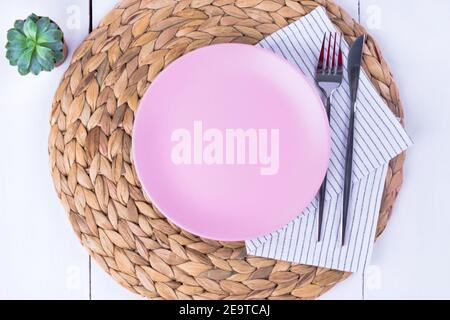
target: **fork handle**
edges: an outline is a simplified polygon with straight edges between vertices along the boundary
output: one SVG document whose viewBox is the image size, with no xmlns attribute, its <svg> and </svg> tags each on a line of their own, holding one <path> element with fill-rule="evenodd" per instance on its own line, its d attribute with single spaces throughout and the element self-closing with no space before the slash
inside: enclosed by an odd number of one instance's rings
<svg viewBox="0 0 450 320">
<path fill-rule="evenodd" d="M 347 220 L 349 207 L 352 177 L 353 155 L 354 132 L 354 128 L 355 114 L 353 107 L 350 115 L 349 124 L 349 128 L 347 141 L 347 145 L 345 165 L 345 173 L 344 184 L 343 201 L 342 224 L 342 245 L 345 245 Z"/>
<path fill-rule="evenodd" d="M 321 240 L 322 230 L 323 216 L 325 200 L 326 191 L 327 183 L 327 175 L 326 173 L 319 192 L 319 207 L 318 220 L 318 224 L 317 241 L 320 242 Z M 328 119 L 329 122 L 330 120 L 330 114 L 332 98 L 332 94 L 327 97 L 326 107 L 326 111 Z"/>
</svg>

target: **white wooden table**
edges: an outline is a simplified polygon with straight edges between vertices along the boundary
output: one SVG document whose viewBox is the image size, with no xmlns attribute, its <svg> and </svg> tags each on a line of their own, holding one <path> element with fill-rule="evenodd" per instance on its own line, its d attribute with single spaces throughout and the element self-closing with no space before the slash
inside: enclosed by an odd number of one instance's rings
<svg viewBox="0 0 450 320">
<path fill-rule="evenodd" d="M 406 110 L 408 131 L 415 141 L 415 145 L 409 150 L 405 170 L 405 181 L 391 221 L 381 239 L 376 245 L 372 264 L 364 274 L 356 274 L 322 297 L 326 299 L 450 299 L 450 205 L 444 202 L 450 195 L 450 106 L 448 94 L 450 44 L 443 38 L 450 29 L 450 0 L 423 1 L 419 0 L 338 0 L 340 4 L 370 30 L 380 43 L 396 77 Z M 88 0 L 48 0 L 42 1 L 22 0 L 2 8 L 0 23 L 0 94 L 2 98 L 0 136 L 0 299 L 141 299 L 117 284 L 94 263 L 90 264 L 90 259 L 75 236 L 54 191 L 49 171 L 47 149 L 48 121 L 52 98 L 64 70 L 68 63 L 50 73 L 43 73 L 37 78 L 33 76 L 22 77 L 6 62 L 4 45 L 6 32 L 17 18 L 23 18 L 32 12 L 49 16 L 62 26 L 70 48 L 74 49 L 88 33 L 89 17 Z M 93 0 L 93 26 L 115 5 L 116 0 Z M 442 70 L 439 76 L 435 76 L 437 70 Z"/>
</svg>

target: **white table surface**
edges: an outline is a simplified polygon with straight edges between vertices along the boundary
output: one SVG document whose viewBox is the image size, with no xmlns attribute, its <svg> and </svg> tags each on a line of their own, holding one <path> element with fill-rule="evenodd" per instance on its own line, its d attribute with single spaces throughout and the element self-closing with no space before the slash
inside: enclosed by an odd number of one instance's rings
<svg viewBox="0 0 450 320">
<path fill-rule="evenodd" d="M 375 247 L 372 263 L 364 274 L 355 274 L 322 297 L 324 299 L 450 299 L 450 205 L 444 202 L 450 195 L 450 105 L 448 101 L 450 65 L 450 45 L 445 36 L 450 28 L 450 0 L 423 1 L 419 0 L 339 0 L 340 4 L 354 17 L 359 19 L 379 42 L 396 78 L 406 110 L 408 132 L 415 141 L 415 145 L 409 150 L 405 167 L 405 182 L 395 207 L 393 216 L 385 232 Z M 141 299 L 117 284 L 90 259 L 74 234 L 55 193 L 49 171 L 47 145 L 49 127 L 48 122 L 52 98 L 68 62 L 50 73 L 43 73 L 37 77 L 32 76 L 22 77 L 6 62 L 4 45 L 6 32 L 16 19 L 25 17 L 32 12 L 49 16 L 63 28 L 69 47 L 73 50 L 88 33 L 88 0 L 22 0 L 3 7 L 0 22 L 0 88 L 2 121 L 0 131 L 0 299 Z M 94 0 L 93 7 L 94 26 L 115 4 L 116 0 Z"/>
</svg>

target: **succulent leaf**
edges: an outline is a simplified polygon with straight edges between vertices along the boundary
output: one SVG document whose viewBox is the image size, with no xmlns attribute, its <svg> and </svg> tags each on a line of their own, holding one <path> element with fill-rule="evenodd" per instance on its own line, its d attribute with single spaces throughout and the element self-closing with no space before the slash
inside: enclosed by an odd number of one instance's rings
<svg viewBox="0 0 450 320">
<path fill-rule="evenodd" d="M 39 34 L 37 41 L 37 43 L 41 44 L 45 43 L 49 43 L 58 42 L 62 40 L 63 36 L 62 32 L 59 30 L 49 30 L 44 33 Z"/>
<path fill-rule="evenodd" d="M 25 75 L 29 73 L 29 69 L 28 68 L 24 68 L 19 66 L 18 69 L 20 75 Z"/>
<path fill-rule="evenodd" d="M 63 60 L 64 59 L 64 55 L 62 51 L 58 51 L 55 53 L 55 57 L 56 63 L 57 63 Z"/>
<path fill-rule="evenodd" d="M 46 47 L 42 46 L 38 46 L 37 45 L 36 50 L 37 55 L 36 56 L 37 60 L 44 70 L 49 71 L 53 69 L 54 68 L 56 59 L 55 58 L 54 52 L 50 49 Z"/>
<path fill-rule="evenodd" d="M 7 50 L 6 56 L 12 66 L 16 66 L 22 52 L 21 50 Z"/>
<path fill-rule="evenodd" d="M 60 42 L 53 42 L 39 43 L 40 46 L 44 46 L 49 48 L 55 51 L 56 52 L 62 52 L 64 46 L 62 41 L 58 41 Z"/>
<path fill-rule="evenodd" d="M 35 14 L 33 13 L 26 19 L 30 19 L 34 21 L 34 22 L 38 22 L 36 21 L 40 18 Z"/>
<path fill-rule="evenodd" d="M 43 17 L 39 19 L 36 24 L 37 24 L 38 37 L 46 31 L 47 31 L 49 27 L 51 22 L 49 18 L 47 17 Z"/>
<path fill-rule="evenodd" d="M 23 33 L 23 30 L 25 21 L 23 20 L 16 20 L 14 24 L 14 29 L 16 29 Z"/>
<path fill-rule="evenodd" d="M 34 49 L 33 48 L 29 48 L 24 51 L 21 54 L 17 62 L 17 64 L 19 68 L 19 73 L 21 69 L 24 72 L 28 73 L 31 63 L 31 61 Z"/>
<path fill-rule="evenodd" d="M 31 62 L 31 68 L 30 66 L 31 71 L 34 75 L 38 75 L 42 69 L 42 68 L 37 59 L 33 59 Z"/>
<path fill-rule="evenodd" d="M 35 40 L 37 35 L 37 27 L 36 22 L 31 19 L 27 19 L 25 22 L 24 27 L 24 33 L 28 38 L 33 39 Z"/>
<path fill-rule="evenodd" d="M 23 33 L 16 29 L 9 29 L 7 33 L 7 38 L 9 42 L 12 42 L 18 40 L 25 40 L 26 38 L 26 37 Z"/>
<path fill-rule="evenodd" d="M 12 50 L 24 50 L 26 49 L 28 45 L 27 44 L 26 38 L 17 38 L 7 43 L 6 48 Z"/>
</svg>

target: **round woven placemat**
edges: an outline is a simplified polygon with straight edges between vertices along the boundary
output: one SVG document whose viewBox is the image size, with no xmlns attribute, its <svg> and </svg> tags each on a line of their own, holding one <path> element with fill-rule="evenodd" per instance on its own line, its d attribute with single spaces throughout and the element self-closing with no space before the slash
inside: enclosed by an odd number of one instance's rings
<svg viewBox="0 0 450 320">
<path fill-rule="evenodd" d="M 333 22 L 340 28 L 348 42 L 366 31 L 333 1 L 251 0 L 124 0 L 115 7 L 77 49 L 56 93 L 52 107 L 49 143 L 50 163 L 54 184 L 76 234 L 98 264 L 118 282 L 130 290 L 150 298 L 179 299 L 247 299 L 270 299 L 315 298 L 346 278 L 348 273 L 246 255 L 244 243 L 225 243 L 199 238 L 184 231 L 167 221 L 147 199 L 140 185 L 130 156 L 131 138 L 134 116 L 140 99 L 156 75 L 171 62 L 188 51 L 214 43 L 237 42 L 255 44 L 267 35 L 303 16 L 319 5 L 324 6 Z M 364 52 L 364 66 L 373 83 L 396 115 L 403 120 L 403 110 L 392 75 L 375 41 L 369 35 Z M 403 154 L 390 162 L 377 230 L 377 238 L 385 228 L 402 181 Z"/>
</svg>

